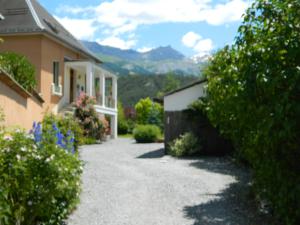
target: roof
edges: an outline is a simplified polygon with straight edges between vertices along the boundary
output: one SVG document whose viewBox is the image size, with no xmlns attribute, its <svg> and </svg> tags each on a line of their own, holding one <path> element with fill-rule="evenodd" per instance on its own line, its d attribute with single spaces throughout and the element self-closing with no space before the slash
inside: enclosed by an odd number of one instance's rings
<svg viewBox="0 0 300 225">
<path fill-rule="evenodd" d="M 49 35 L 62 42 L 70 47 L 75 50 L 83 54 L 99 63 L 102 62 L 92 53 L 79 41 L 69 32 L 44 8 L 35 0 L 0 0 L 0 15 L 2 14 L 5 19 L 0 21 L 0 34 L 4 35 L 17 34 L 34 34 L 39 33 Z"/>
<path fill-rule="evenodd" d="M 164 97 L 168 96 L 181 91 L 192 87 L 197 85 L 203 83 L 207 82 L 207 80 L 208 79 L 204 78 L 202 79 L 201 79 L 197 81 L 182 87 L 172 91 L 164 95 Z"/>
</svg>

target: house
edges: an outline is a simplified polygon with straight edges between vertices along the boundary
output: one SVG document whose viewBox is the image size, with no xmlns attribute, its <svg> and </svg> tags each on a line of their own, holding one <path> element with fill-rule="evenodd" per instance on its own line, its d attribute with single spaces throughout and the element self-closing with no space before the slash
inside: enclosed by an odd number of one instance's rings
<svg viewBox="0 0 300 225">
<path fill-rule="evenodd" d="M 95 97 L 97 102 L 95 106 L 97 112 L 110 117 L 112 137 L 117 137 L 117 78 L 115 75 L 101 67 L 101 61 L 89 51 L 52 16 L 35 0 L 0 0 L 0 36 L 3 41 L 0 45 L 0 52 L 10 51 L 25 55 L 35 67 L 37 84 L 36 90 L 41 101 L 35 99 L 32 101 L 39 101 L 37 105 L 28 104 L 28 99 L 35 98 L 32 94 L 22 96 L 23 100 L 18 99 L 21 91 L 9 90 L 4 91 L 2 87 L 7 86 L 7 82 L 1 81 L 0 98 L 0 105 L 4 110 L 8 125 L 20 125 L 27 129 L 33 121 L 41 120 L 44 112 L 49 111 L 55 113 L 63 112 L 67 108 L 74 102 L 81 92 L 85 92 L 87 95 Z M 23 114 L 24 111 L 35 111 L 32 115 Z M 2 76 L 6 77 L 2 71 Z"/>
<path fill-rule="evenodd" d="M 164 125 L 165 145 L 165 149 L 168 150 L 170 143 L 180 136 L 186 132 L 193 132 L 198 138 L 201 142 L 202 147 L 201 151 L 206 154 L 212 154 L 217 155 L 226 153 L 232 150 L 231 144 L 226 140 L 220 137 L 218 130 L 213 127 L 210 123 L 206 116 L 199 112 L 193 112 L 188 108 L 191 104 L 200 98 L 206 96 L 206 91 L 205 87 L 207 83 L 207 79 L 202 79 L 193 83 L 171 92 L 166 94 L 163 99 L 164 109 Z"/>
</svg>

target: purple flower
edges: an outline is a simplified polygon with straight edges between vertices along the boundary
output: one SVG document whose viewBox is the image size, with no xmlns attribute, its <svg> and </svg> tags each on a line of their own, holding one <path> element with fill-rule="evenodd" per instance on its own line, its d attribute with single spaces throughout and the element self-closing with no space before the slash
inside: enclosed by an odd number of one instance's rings
<svg viewBox="0 0 300 225">
<path fill-rule="evenodd" d="M 33 129 L 29 132 L 32 133 L 34 136 L 34 140 L 36 143 L 40 143 L 42 140 L 42 131 L 41 124 L 39 123 L 34 122 L 33 125 Z"/>
</svg>

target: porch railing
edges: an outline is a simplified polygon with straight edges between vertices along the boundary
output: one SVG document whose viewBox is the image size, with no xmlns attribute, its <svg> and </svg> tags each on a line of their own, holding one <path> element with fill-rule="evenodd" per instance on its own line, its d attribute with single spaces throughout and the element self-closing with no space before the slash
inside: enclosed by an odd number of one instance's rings
<svg viewBox="0 0 300 225">
<path fill-rule="evenodd" d="M 115 101 L 112 96 L 106 96 L 105 99 L 105 107 L 111 108 L 115 108 Z"/>
</svg>

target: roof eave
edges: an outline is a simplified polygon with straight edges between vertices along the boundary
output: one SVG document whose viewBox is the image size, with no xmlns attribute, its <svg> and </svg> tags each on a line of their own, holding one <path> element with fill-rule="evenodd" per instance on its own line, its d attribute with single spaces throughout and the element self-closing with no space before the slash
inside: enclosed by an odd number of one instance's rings
<svg viewBox="0 0 300 225">
<path fill-rule="evenodd" d="M 189 88 L 199 84 L 207 82 L 207 80 L 208 79 L 204 78 L 202 79 L 201 79 L 197 81 L 182 87 L 172 91 L 165 94 L 164 97 L 166 97 L 178 92 L 182 91 Z"/>
</svg>

